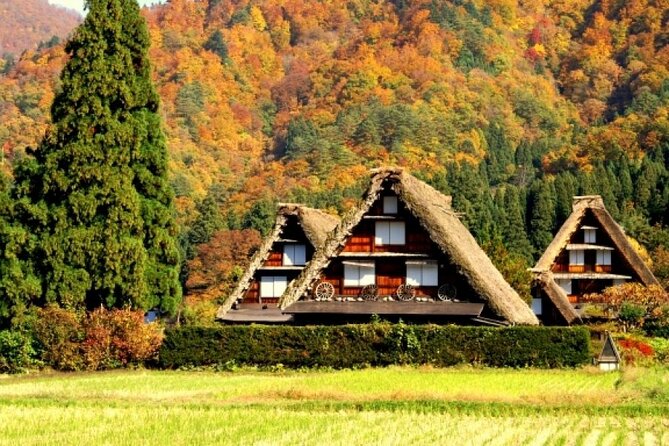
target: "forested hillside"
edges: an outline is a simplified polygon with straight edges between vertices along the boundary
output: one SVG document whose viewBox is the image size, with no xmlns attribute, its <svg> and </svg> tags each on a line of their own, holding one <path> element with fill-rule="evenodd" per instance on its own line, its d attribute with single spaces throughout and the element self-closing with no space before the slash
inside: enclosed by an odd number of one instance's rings
<svg viewBox="0 0 669 446">
<path fill-rule="evenodd" d="M 18 57 L 23 50 L 36 48 L 41 42 L 50 42 L 55 35 L 57 39 L 64 39 L 77 26 L 81 19 L 78 13 L 72 10 L 52 5 L 46 0 L 0 0 L 0 56 L 4 57 L 0 64 L 0 72 L 5 68 L 1 65 L 6 63 L 9 54 Z"/>
<path fill-rule="evenodd" d="M 361 190 L 359 180 L 368 168 L 384 164 L 401 165 L 450 195 L 466 223 L 509 276 L 520 273 L 540 253 L 570 211 L 572 194 L 601 193 L 613 215 L 651 251 L 669 242 L 664 226 L 669 200 L 669 4 L 660 0 L 603 1 L 583 0 L 521 1 L 363 0 L 308 2 L 301 0 L 174 0 L 145 11 L 151 31 L 154 78 L 161 96 L 171 158 L 171 176 L 183 224 L 183 250 L 191 261 L 191 285 L 220 295 L 226 286 L 207 288 L 230 280 L 246 253 L 230 247 L 232 243 L 252 240 L 241 230 L 266 229 L 274 201 L 296 201 L 337 211 L 346 209 Z M 62 46 L 27 52 L 0 81 L 0 143 L 3 169 L 10 173 L 12 163 L 43 135 L 64 53 Z M 212 261 L 212 251 L 228 253 Z"/>
</svg>

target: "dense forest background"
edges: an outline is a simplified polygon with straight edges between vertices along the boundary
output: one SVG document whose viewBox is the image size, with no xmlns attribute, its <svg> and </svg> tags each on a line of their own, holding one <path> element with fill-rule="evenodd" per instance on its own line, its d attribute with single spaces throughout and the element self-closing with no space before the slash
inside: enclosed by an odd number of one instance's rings
<svg viewBox="0 0 669 446">
<path fill-rule="evenodd" d="M 11 64 L 24 50 L 34 49 L 48 41 L 54 42 L 64 38 L 70 33 L 72 29 L 80 23 L 82 18 L 76 11 L 53 5 L 46 0 L 0 0 L 0 58 L 0 71 L 5 70 L 7 61 Z"/>
<path fill-rule="evenodd" d="M 546 0 L 542 1 L 348 0 L 315 1 L 293 0 L 174 0 L 144 11 L 152 36 L 151 57 L 169 142 L 171 182 L 176 194 L 185 260 L 182 279 L 190 293 L 209 300 L 223 294 L 272 220 L 275 201 L 296 201 L 342 213 L 359 197 L 368 168 L 388 164 L 400 165 L 454 198 L 454 208 L 515 286 L 526 281 L 525 268 L 533 263 L 571 210 L 572 195 L 601 193 L 610 212 L 660 265 L 668 256 L 669 165 L 669 3 L 662 0 Z M 64 59 L 63 46 L 55 43 L 25 53 L 0 75 L 0 170 L 11 176 L 12 163 L 40 140 L 48 126 L 48 111 Z"/>
</svg>

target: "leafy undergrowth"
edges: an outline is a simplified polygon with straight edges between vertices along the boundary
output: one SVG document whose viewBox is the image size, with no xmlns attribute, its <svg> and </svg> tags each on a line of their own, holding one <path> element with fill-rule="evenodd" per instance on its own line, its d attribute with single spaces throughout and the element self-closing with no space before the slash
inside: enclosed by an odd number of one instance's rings
<svg viewBox="0 0 669 446">
<path fill-rule="evenodd" d="M 121 371 L 101 373 L 47 374 L 0 378 L 0 444 L 106 444 L 320 444 L 326 441 L 333 444 L 393 444 L 432 443 L 458 439 L 458 444 L 628 444 L 663 444 L 669 442 L 668 369 L 629 369 L 622 373 L 601 373 L 593 369 L 571 370 L 504 370 L 464 368 L 444 369 L 392 367 L 383 369 L 291 372 L 266 372 L 248 369 L 225 373 L 203 372 Z"/>
</svg>

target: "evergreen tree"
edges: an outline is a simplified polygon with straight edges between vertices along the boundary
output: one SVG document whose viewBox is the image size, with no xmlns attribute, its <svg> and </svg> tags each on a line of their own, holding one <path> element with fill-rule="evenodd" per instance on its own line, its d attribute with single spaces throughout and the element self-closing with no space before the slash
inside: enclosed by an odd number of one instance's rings
<svg viewBox="0 0 669 446">
<path fill-rule="evenodd" d="M 32 265 L 29 258 L 30 249 L 35 239 L 20 225 L 15 223 L 16 217 L 13 201 L 10 196 L 10 180 L 0 172 L 0 328 L 7 327 L 11 319 L 21 314 L 30 303 L 40 295 L 40 283 L 38 278 L 33 274 Z"/>
<path fill-rule="evenodd" d="M 553 236 L 552 232 L 555 221 L 555 209 L 554 194 L 551 193 L 550 185 L 545 180 L 536 180 L 532 185 L 530 189 L 529 204 L 529 229 L 531 241 L 537 252 L 543 252 L 552 240 Z"/>
<path fill-rule="evenodd" d="M 213 234 L 217 231 L 226 227 L 225 223 L 221 215 L 218 203 L 212 193 L 208 193 L 202 201 L 197 204 L 196 209 L 198 212 L 198 216 L 193 223 L 189 232 L 189 242 L 193 245 L 195 245 L 209 242 Z"/>
<path fill-rule="evenodd" d="M 217 29 L 217 30 L 213 32 L 203 46 L 206 49 L 218 55 L 221 60 L 221 62 L 226 63 L 229 61 L 229 57 L 228 48 L 223 35 L 221 31 Z"/>
<path fill-rule="evenodd" d="M 556 221 L 557 225 L 561 225 L 568 217 L 572 211 L 573 196 L 576 195 L 576 182 L 574 176 L 568 172 L 564 172 L 557 175 L 555 180 L 556 200 Z"/>
<path fill-rule="evenodd" d="M 260 232 L 264 236 L 268 235 L 272 228 L 276 214 L 276 204 L 267 198 L 263 198 L 255 203 L 251 208 L 244 216 L 242 220 L 242 228 L 247 229 L 254 229 Z"/>
<path fill-rule="evenodd" d="M 158 110 L 159 98 L 151 82 L 148 57 L 149 37 L 146 25 L 136 0 L 88 0 L 88 15 L 65 47 L 70 57 L 61 75 L 61 85 L 52 105 L 52 128 L 31 158 L 16 170 L 18 206 L 25 215 L 24 224 L 37 239 L 32 255 L 42 282 L 42 300 L 72 307 L 127 306 L 146 309 L 158 306 L 173 313 L 182 295 L 178 279 L 179 256 L 173 219 L 172 192 L 167 181 L 167 151 Z"/>
<path fill-rule="evenodd" d="M 629 166 L 629 162 L 625 159 L 621 159 L 617 170 L 618 174 L 617 176 L 619 183 L 620 190 L 619 205 L 619 209 L 624 209 L 627 202 L 631 201 L 633 198 L 634 189 L 633 185 Z"/>
<path fill-rule="evenodd" d="M 516 187 L 512 186 L 508 186 L 504 198 L 504 205 L 507 218 L 505 229 L 503 233 L 503 239 L 510 252 L 517 254 L 523 258 L 528 262 L 532 261 L 533 248 L 527 236 L 520 203 L 520 196 Z"/>
</svg>

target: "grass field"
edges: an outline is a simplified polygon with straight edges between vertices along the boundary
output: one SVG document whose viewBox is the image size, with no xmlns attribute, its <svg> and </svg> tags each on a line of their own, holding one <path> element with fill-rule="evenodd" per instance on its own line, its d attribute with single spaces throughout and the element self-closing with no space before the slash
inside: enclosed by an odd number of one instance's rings
<svg viewBox="0 0 669 446">
<path fill-rule="evenodd" d="M 87 444 L 257 444 L 266 445 L 325 444 L 332 445 L 382 444 L 397 445 L 424 444 L 506 444 L 669 445 L 669 369 L 631 369 L 623 373 L 602 374 L 594 370 L 553 370 L 434 369 L 398 368 L 380 369 L 268 373 L 249 370 L 230 373 L 143 371 L 71 374 L 46 374 L 0 377 L 0 445 Z"/>
</svg>

